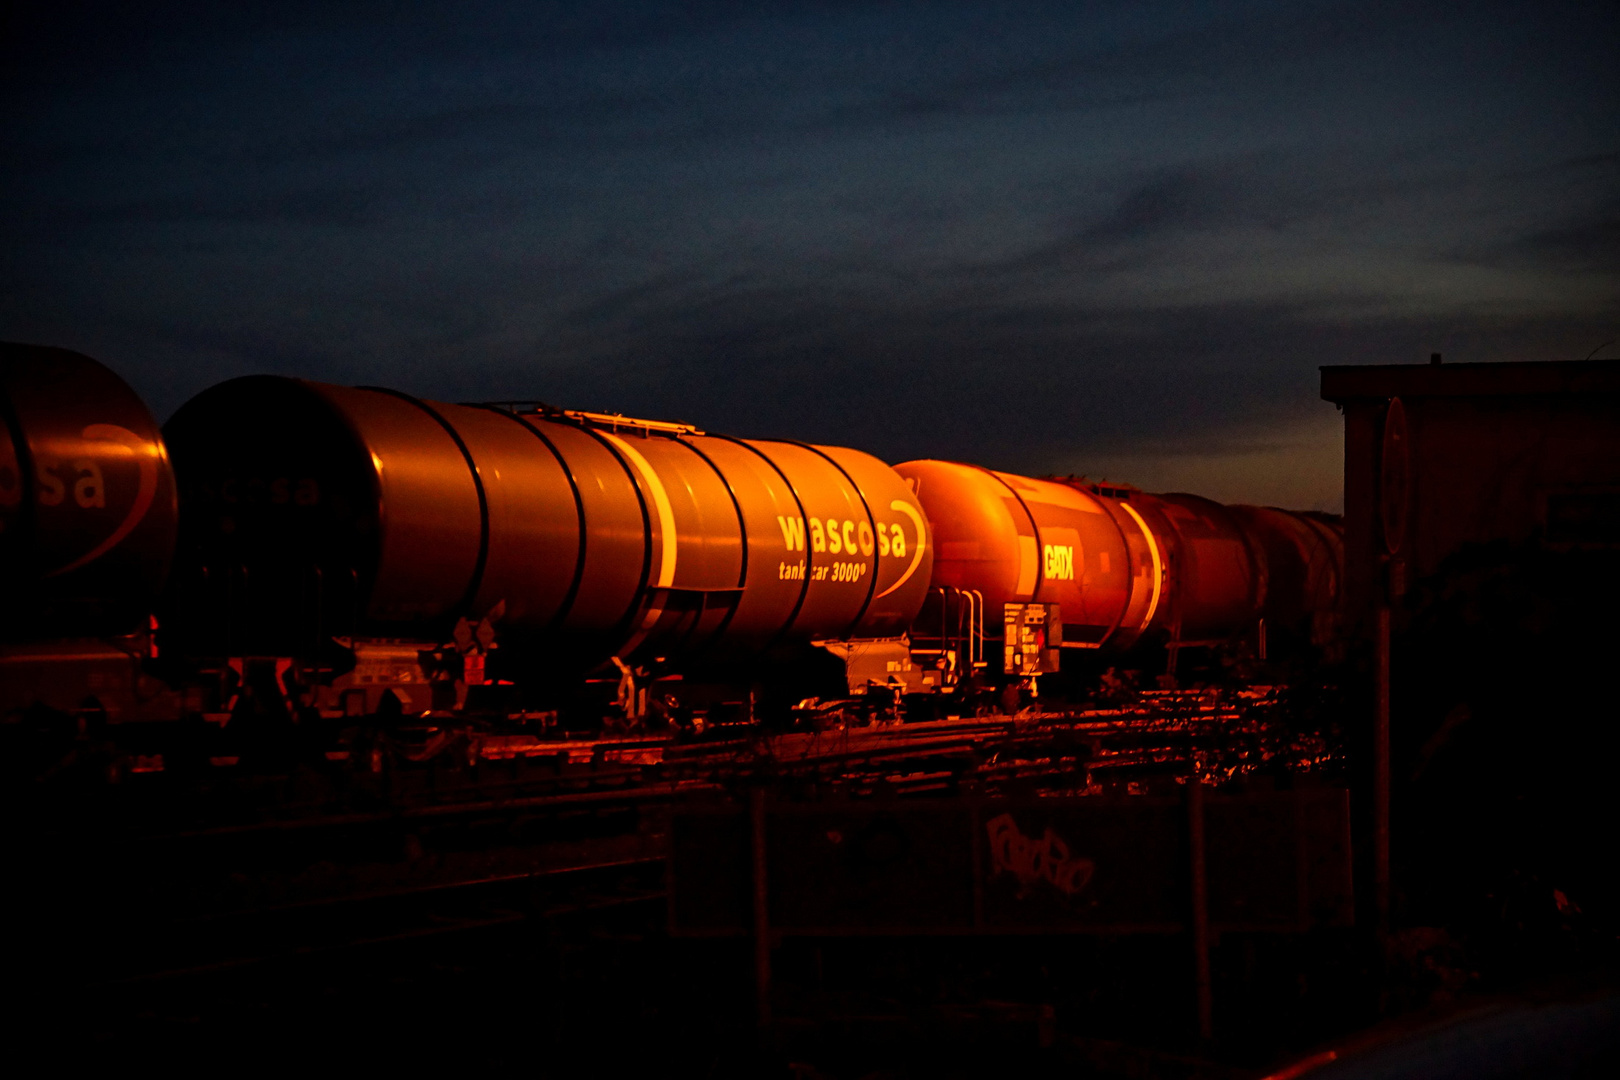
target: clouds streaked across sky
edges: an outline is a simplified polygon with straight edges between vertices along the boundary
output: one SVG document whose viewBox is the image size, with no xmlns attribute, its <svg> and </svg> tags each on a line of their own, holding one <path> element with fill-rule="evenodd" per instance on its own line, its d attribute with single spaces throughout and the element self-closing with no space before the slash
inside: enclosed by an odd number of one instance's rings
<svg viewBox="0 0 1620 1080">
<path fill-rule="evenodd" d="M 79 347 L 123 372 L 163 415 L 212 381 L 257 370 L 386 385 L 447 399 L 522 398 L 690 421 L 716 430 L 846 443 L 895 459 L 940 455 L 1029 472 L 1083 472 L 1232 498 L 1332 507 L 1339 501 L 1337 413 L 1316 398 L 1318 364 L 1579 358 L 1620 333 L 1620 17 L 1613 5 L 1292 4 L 505 4 L 270 7 L 260 14 L 177 8 L 158 18 L 70 6 L 19 17 L 6 56 L 0 196 L 0 337 Z"/>
</svg>

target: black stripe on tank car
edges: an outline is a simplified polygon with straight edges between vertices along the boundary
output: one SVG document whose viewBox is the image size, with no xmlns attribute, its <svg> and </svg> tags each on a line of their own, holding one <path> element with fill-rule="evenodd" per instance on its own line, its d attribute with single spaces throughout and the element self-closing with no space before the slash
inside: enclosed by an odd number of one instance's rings
<svg viewBox="0 0 1620 1080">
<path fill-rule="evenodd" d="M 1041 533 L 1032 513 L 1024 501 L 1014 488 L 993 471 L 981 466 L 970 466 L 983 472 L 1005 488 L 1023 511 L 1031 527 L 1035 544 L 1035 557 L 1036 579 L 1031 595 L 1031 603 L 1034 596 L 1038 595 L 1044 583 L 1044 564 Z M 1019 574 L 1021 578 L 1021 564 Z"/>
<path fill-rule="evenodd" d="M 1303 522 L 1310 527 L 1313 536 L 1316 537 L 1326 555 L 1329 569 L 1332 579 L 1332 594 L 1336 604 L 1340 589 L 1340 580 L 1342 576 L 1342 560 L 1334 557 L 1335 544 L 1342 545 L 1342 535 L 1337 534 L 1332 526 L 1309 515 L 1290 511 L 1281 511 Z"/>
<path fill-rule="evenodd" d="M 585 424 L 580 424 L 579 429 L 600 443 L 624 469 L 639 505 L 643 521 L 644 543 L 644 559 L 639 583 L 631 602 L 625 613 L 609 633 L 609 640 L 614 642 L 613 649 L 615 653 L 622 644 L 618 639 L 634 622 L 639 615 L 648 594 L 653 540 L 653 527 L 646 496 L 636 470 L 613 443 Z"/>
<path fill-rule="evenodd" d="M 804 546 L 805 572 L 799 595 L 788 617 L 773 637 L 762 647 L 761 652 L 767 651 L 785 638 L 797 620 L 807 596 L 813 564 L 811 547 L 807 528 Z M 734 443 L 753 453 L 766 463 L 783 481 L 799 511 L 800 520 L 808 526 L 808 516 L 801 497 L 783 469 L 760 449 L 741 439 L 723 435 L 718 437 Z"/>
<path fill-rule="evenodd" d="M 1251 574 L 1252 620 L 1262 618 L 1270 591 L 1269 561 L 1265 557 L 1260 539 L 1251 534 L 1251 527 L 1248 519 L 1241 517 L 1222 504 L 1218 504 L 1229 522 L 1239 531 L 1250 564 Z"/>
<path fill-rule="evenodd" d="M 677 436 L 675 440 L 685 446 L 704 461 L 721 481 L 731 499 L 737 518 L 741 543 L 741 562 L 738 579 L 738 590 L 744 589 L 746 585 L 749 556 L 747 526 L 737 497 L 729 479 L 710 457 L 694 444 L 687 442 L 685 436 Z M 736 603 L 731 605 L 710 637 L 711 642 L 720 641 L 741 605 L 741 595 Z M 701 619 L 701 612 L 699 619 L 693 621 L 694 634 Z"/>
<path fill-rule="evenodd" d="M 0 384 L 0 415 L 9 431 L 19 470 L 21 502 L 18 509 L 18 522 L 20 535 L 36 541 L 38 502 L 36 467 L 27 438 L 8 388 Z"/>
<path fill-rule="evenodd" d="M 1217 520 L 1222 520 L 1239 536 L 1249 564 L 1250 573 L 1249 590 L 1251 619 L 1258 618 L 1262 612 L 1269 585 L 1266 563 L 1256 549 L 1257 541 L 1251 534 L 1247 522 L 1231 511 L 1227 506 L 1201 496 L 1182 494 L 1177 499 L 1186 500 L 1210 509 L 1204 511 Z"/>
<path fill-rule="evenodd" d="M 878 576 L 877 571 L 877 550 L 875 541 L 877 524 L 863 490 L 850 474 L 835 460 L 811 444 L 793 442 L 797 445 L 818 455 L 826 460 L 843 475 L 855 492 L 867 516 L 867 522 L 874 535 L 874 550 L 871 557 L 873 569 L 867 594 L 859 611 L 845 630 L 846 636 L 858 626 L 868 610 L 872 601 Z"/>
<path fill-rule="evenodd" d="M 1125 559 L 1124 573 L 1125 589 L 1125 602 L 1121 605 L 1118 615 L 1111 626 L 1096 644 L 1099 649 L 1107 643 L 1120 628 L 1131 607 L 1134 577 L 1133 573 L 1135 560 L 1132 555 L 1130 541 L 1121 518 L 1125 513 L 1117 505 L 1118 501 L 1110 497 L 1098 495 L 1092 495 L 1105 510 L 1104 516 L 1113 524 L 1122 543 Z"/>
<path fill-rule="evenodd" d="M 1144 519 L 1152 509 L 1164 531 L 1157 536 L 1163 541 L 1163 551 L 1158 552 L 1160 567 L 1160 590 L 1158 594 L 1158 607 L 1166 613 L 1159 625 L 1170 637 L 1171 645 L 1181 640 L 1181 616 L 1186 605 L 1187 577 L 1182 564 L 1187 551 L 1187 538 L 1181 534 L 1181 526 L 1176 525 L 1176 516 L 1167 509 L 1175 505 L 1164 495 L 1152 495 L 1153 502 L 1139 502 Z"/>
<path fill-rule="evenodd" d="M 674 440 L 690 450 L 704 461 L 721 481 L 730 498 L 738 521 L 739 533 L 742 539 L 741 565 L 738 580 L 738 589 L 746 585 L 748 561 L 747 528 L 740 506 L 740 502 L 728 478 L 709 456 L 694 444 L 687 441 L 683 435 Z"/>
<path fill-rule="evenodd" d="M 578 541 L 576 563 L 570 584 L 553 618 L 547 626 L 548 630 L 559 628 L 571 610 L 582 584 L 585 565 L 587 537 L 587 526 L 582 497 L 577 479 L 568 462 L 549 438 L 534 425 L 524 418 L 496 406 L 480 404 L 476 406 L 514 421 L 536 437 L 556 459 L 568 482 L 575 505 L 578 528 Z"/>
<path fill-rule="evenodd" d="M 478 501 L 480 518 L 480 539 L 475 566 L 463 596 L 456 607 L 459 614 L 471 614 L 471 606 L 481 586 L 488 558 L 490 525 L 487 496 L 480 473 L 467 445 L 461 435 L 447 419 L 426 402 L 402 391 L 390 388 L 373 386 L 361 386 L 356 389 L 382 393 L 412 404 L 434 419 L 452 439 L 459 450 L 473 480 Z"/>
</svg>

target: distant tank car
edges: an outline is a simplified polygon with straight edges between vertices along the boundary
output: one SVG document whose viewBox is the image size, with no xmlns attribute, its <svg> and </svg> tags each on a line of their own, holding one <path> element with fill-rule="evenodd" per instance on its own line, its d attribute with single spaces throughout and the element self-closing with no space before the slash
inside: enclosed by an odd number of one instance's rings
<svg viewBox="0 0 1620 1080">
<path fill-rule="evenodd" d="M 969 609 L 977 607 L 985 636 L 1002 640 L 1005 674 L 1036 674 L 1056 670 L 1058 648 L 1122 653 L 1147 637 L 1176 648 L 1218 644 L 1273 628 L 1321 643 L 1337 601 L 1343 537 L 1334 518 L 1258 507 L 1229 507 L 1189 494 L 1150 495 L 1127 487 L 1097 485 L 1077 478 L 1037 479 L 952 462 L 921 460 L 895 466 L 913 487 L 928 516 L 935 545 L 934 594 L 914 636 L 950 641 L 952 598 L 967 597 Z M 1041 655 L 1014 660 L 1030 621 L 1042 625 L 1035 635 Z"/>
</svg>

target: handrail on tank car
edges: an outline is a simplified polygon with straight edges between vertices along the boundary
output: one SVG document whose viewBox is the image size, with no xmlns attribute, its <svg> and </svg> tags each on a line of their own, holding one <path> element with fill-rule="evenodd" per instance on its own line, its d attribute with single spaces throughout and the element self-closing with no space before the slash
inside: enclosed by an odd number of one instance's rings
<svg viewBox="0 0 1620 1080">
<path fill-rule="evenodd" d="M 583 426 L 605 427 L 617 433 L 622 428 L 641 431 L 649 437 L 655 432 L 672 436 L 704 436 L 706 432 L 690 424 L 629 417 L 618 413 L 611 414 L 557 408 L 540 400 L 488 401 L 475 404 L 488 408 L 500 409 L 514 415 L 534 414 L 553 419 L 567 419 Z"/>
<path fill-rule="evenodd" d="M 702 436 L 705 432 L 692 425 L 676 422 L 658 421 L 627 417 L 621 414 L 607 414 L 573 410 L 562 410 L 560 415 L 584 425 L 607 427 L 616 432 L 622 427 L 641 430 L 648 436 L 655 432 L 676 437 L 683 435 Z"/>
<path fill-rule="evenodd" d="M 938 586 L 929 590 L 941 597 L 941 614 L 939 640 L 940 649 L 917 647 L 911 650 L 914 654 L 923 655 L 943 654 L 953 645 L 959 647 L 966 643 L 965 667 L 968 672 L 989 665 L 983 660 L 986 637 L 984 629 L 985 601 L 981 590 L 965 590 L 952 586 Z M 954 594 L 961 601 L 956 606 L 956 632 L 954 636 L 950 633 L 951 598 Z M 919 640 L 934 640 L 918 632 L 921 626 L 920 622 L 912 627 L 913 635 Z"/>
<path fill-rule="evenodd" d="M 1050 474 L 1038 478 L 1040 479 L 1082 487 L 1092 494 L 1120 500 L 1128 500 L 1131 495 L 1143 493 L 1140 488 L 1126 482 L 1092 481 L 1088 476 L 1071 474 L 1062 475 Z"/>
<path fill-rule="evenodd" d="M 978 607 L 978 624 L 976 628 L 969 621 L 969 629 L 973 636 L 968 640 L 979 647 L 976 655 L 970 648 L 967 664 L 971 667 L 988 667 L 988 663 L 985 659 L 985 595 L 976 589 L 964 589 L 964 591 Z"/>
</svg>

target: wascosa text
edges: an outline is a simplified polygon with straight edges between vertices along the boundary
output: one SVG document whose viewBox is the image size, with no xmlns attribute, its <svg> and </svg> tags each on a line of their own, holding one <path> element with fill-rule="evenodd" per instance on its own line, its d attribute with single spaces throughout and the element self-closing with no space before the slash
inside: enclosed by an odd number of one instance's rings
<svg viewBox="0 0 1620 1080">
<path fill-rule="evenodd" d="M 875 549 L 880 556 L 904 557 L 907 551 L 907 540 L 901 524 L 877 525 L 876 532 L 866 521 L 809 518 L 809 532 L 810 551 L 818 553 L 871 555 Z M 789 551 L 805 551 L 806 533 L 805 518 L 777 516 L 785 544 Z"/>
</svg>

